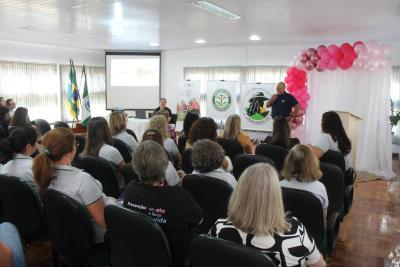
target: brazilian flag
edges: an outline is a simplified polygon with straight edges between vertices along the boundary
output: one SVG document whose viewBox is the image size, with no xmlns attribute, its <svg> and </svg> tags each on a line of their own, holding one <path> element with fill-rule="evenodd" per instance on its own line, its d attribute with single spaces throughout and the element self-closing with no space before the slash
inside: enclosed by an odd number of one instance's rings
<svg viewBox="0 0 400 267">
<path fill-rule="evenodd" d="M 74 61 L 70 60 L 70 68 L 69 79 L 68 90 L 67 94 L 66 105 L 70 113 L 74 120 L 78 120 L 80 100 L 79 92 L 77 84 L 76 74 L 73 62 Z"/>
</svg>

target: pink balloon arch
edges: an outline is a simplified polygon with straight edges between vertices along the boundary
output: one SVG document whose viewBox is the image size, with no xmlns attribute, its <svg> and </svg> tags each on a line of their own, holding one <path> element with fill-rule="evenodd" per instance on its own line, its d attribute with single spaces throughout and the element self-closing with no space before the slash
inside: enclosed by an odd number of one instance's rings
<svg viewBox="0 0 400 267">
<path fill-rule="evenodd" d="M 328 70 L 334 71 L 338 69 L 347 70 L 351 68 L 363 69 L 367 71 L 373 71 L 378 68 L 390 65 L 389 56 L 389 46 L 386 44 L 379 44 L 375 41 L 370 41 L 366 43 L 358 41 L 353 44 L 345 43 L 339 46 L 335 45 L 328 45 L 330 46 L 321 45 L 317 48 L 310 48 L 305 51 L 301 51 L 294 59 L 287 71 L 287 75 L 284 80 L 287 86 L 287 90 L 298 100 L 300 108 L 299 112 L 292 122 L 292 128 L 296 128 L 303 123 L 305 113 L 308 107 L 308 102 L 311 96 L 308 94 L 307 77 L 307 73 L 314 70 L 321 72 Z"/>
</svg>

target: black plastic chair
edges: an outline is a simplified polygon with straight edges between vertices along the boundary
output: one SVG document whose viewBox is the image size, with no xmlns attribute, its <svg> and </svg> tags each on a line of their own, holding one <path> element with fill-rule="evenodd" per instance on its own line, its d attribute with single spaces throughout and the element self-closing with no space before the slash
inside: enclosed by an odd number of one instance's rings
<svg viewBox="0 0 400 267">
<path fill-rule="evenodd" d="M 35 125 L 38 132 L 42 137 L 45 133 L 46 133 L 51 130 L 51 126 L 50 125 L 46 120 L 42 119 L 37 119 L 34 121 L 34 125 Z"/>
<path fill-rule="evenodd" d="M 291 215 L 299 219 L 306 228 L 307 230 L 314 239 L 316 244 L 320 251 L 326 251 L 326 245 L 324 241 L 324 226 L 323 209 L 320 200 L 311 193 L 307 191 L 301 190 L 282 187 L 282 193 L 285 210 L 287 212 Z"/>
<path fill-rule="evenodd" d="M 91 217 L 86 208 L 75 200 L 60 192 L 49 189 L 43 195 L 43 201 L 47 222 L 50 232 L 50 238 L 52 242 L 53 256 L 56 256 L 63 262 L 71 264 L 88 264 L 91 266 L 100 266 L 108 264 L 107 252 L 104 245 L 93 245 L 94 232 Z M 57 262 L 57 258 L 52 260 Z"/>
<path fill-rule="evenodd" d="M 113 267 L 127 267 L 131 266 L 140 267 L 171 267 L 171 255 L 167 238 L 161 228 L 153 219 L 142 213 L 116 206 L 110 205 L 105 208 L 105 217 L 107 228 L 107 235 L 109 239 L 110 249 L 110 259 Z"/>
<path fill-rule="evenodd" d="M 243 147 L 241 145 L 239 141 L 235 140 L 228 139 L 222 138 L 218 138 L 217 141 L 225 151 L 225 155 L 230 157 L 231 161 L 233 162 L 237 155 L 244 153 Z"/>
<path fill-rule="evenodd" d="M 262 162 L 264 163 L 268 163 L 274 166 L 275 166 L 275 163 L 270 159 L 264 156 L 260 155 L 241 154 L 237 156 L 233 162 L 233 175 L 235 176 L 236 180 L 238 180 L 240 176 L 244 171 L 246 168 L 254 164 Z"/>
<path fill-rule="evenodd" d="M 274 161 L 276 167 L 278 171 L 278 172 L 282 171 L 285 159 L 288 153 L 288 150 L 282 147 L 273 145 L 265 144 L 261 144 L 256 147 L 255 154 L 258 155 L 262 155 L 267 157 Z"/>
<path fill-rule="evenodd" d="M 119 151 L 125 162 L 126 163 L 128 163 L 132 161 L 132 155 L 130 150 L 127 144 L 121 140 L 116 138 L 112 138 L 113 144 L 114 147 Z"/>
<path fill-rule="evenodd" d="M 336 151 L 328 150 L 320 159 L 321 162 L 324 162 L 332 164 L 338 166 L 341 170 L 344 176 L 344 214 L 346 214 L 350 211 L 353 201 L 354 190 L 354 186 L 353 186 L 355 178 L 355 174 L 354 169 L 350 168 L 346 171 L 345 165 L 345 161 L 344 157 L 340 152 Z"/>
<path fill-rule="evenodd" d="M 206 235 L 199 235 L 194 238 L 191 243 L 191 248 L 190 252 L 191 264 L 192 267 L 241 267 L 245 266 L 258 267 L 274 267 L 276 266 L 270 258 L 259 250 L 229 241 L 223 239 L 211 237 Z"/>
<path fill-rule="evenodd" d="M 188 174 L 192 173 L 194 169 L 192 165 L 191 157 L 192 153 L 192 149 L 190 147 L 189 149 L 185 149 L 182 154 L 182 170 L 187 174 Z"/>
<path fill-rule="evenodd" d="M 185 149 L 187 140 L 189 138 L 185 135 L 181 135 L 183 136 L 179 136 L 178 141 L 178 149 L 181 154 L 182 154 Z"/>
<path fill-rule="evenodd" d="M 0 175 L 0 206 L 1 204 L 0 222 L 10 222 L 15 225 L 24 241 L 28 243 L 36 238 L 41 237 L 44 233 L 46 229 L 42 206 L 38 195 L 28 184 L 16 177 L 10 176 Z"/>
<path fill-rule="evenodd" d="M 329 252 L 333 250 L 335 246 L 336 241 L 338 237 L 340 228 L 340 224 L 344 215 L 344 180 L 342 171 L 335 165 L 327 163 L 321 162 L 320 164 L 320 168 L 323 173 L 323 176 L 320 181 L 324 184 L 328 194 L 329 204 L 327 214 L 327 247 Z"/>
<path fill-rule="evenodd" d="M 174 130 L 176 125 L 177 119 L 177 114 L 171 113 L 171 118 L 169 122 L 169 124 L 173 124 L 174 126 Z"/>
<path fill-rule="evenodd" d="M 83 170 L 91 175 L 96 179 L 101 182 L 103 188 L 103 192 L 108 196 L 119 198 L 119 193 L 117 177 L 115 169 L 110 162 L 102 158 L 93 156 L 87 156 L 87 155 L 79 158 L 79 167 L 83 169 Z"/>
<path fill-rule="evenodd" d="M 129 129 L 126 129 L 126 132 L 132 136 L 133 136 L 136 141 L 138 142 L 137 136 L 136 135 L 133 130 Z"/>
<path fill-rule="evenodd" d="M 203 210 L 204 215 L 203 217 L 203 221 L 198 227 L 203 233 L 207 233 L 217 219 L 222 218 L 226 218 L 227 214 L 227 208 L 229 199 L 231 194 L 233 190 L 231 186 L 224 181 L 218 179 L 201 175 L 190 174 L 186 176 L 183 180 L 182 186 L 190 192 L 192 196 L 195 201 Z"/>
<path fill-rule="evenodd" d="M 125 184 L 126 186 L 130 183 L 129 182 L 133 181 L 137 182 L 139 179 L 139 178 L 135 171 L 134 171 L 132 163 L 129 163 L 125 165 L 123 172 L 123 176 L 125 179 Z"/>
</svg>

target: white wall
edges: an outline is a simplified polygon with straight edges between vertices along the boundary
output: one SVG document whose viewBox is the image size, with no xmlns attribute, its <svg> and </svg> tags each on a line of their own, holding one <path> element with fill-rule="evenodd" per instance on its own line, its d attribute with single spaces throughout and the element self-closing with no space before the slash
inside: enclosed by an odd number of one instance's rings
<svg viewBox="0 0 400 267">
<path fill-rule="evenodd" d="M 183 79 L 183 67 L 202 67 L 232 65 L 240 66 L 251 65 L 289 65 L 295 55 L 301 51 L 311 47 L 317 47 L 319 44 L 311 44 L 309 45 L 266 46 L 226 46 L 205 48 L 181 50 L 176 50 L 164 51 L 162 54 L 162 83 L 161 96 L 168 98 L 168 106 L 174 110 L 177 100 L 177 83 Z M 391 60 L 393 65 L 400 65 L 400 44 L 391 44 Z"/>
<path fill-rule="evenodd" d="M 105 58 L 104 51 L 100 50 L 86 50 L 40 45 L 25 43 L 6 41 L 0 40 L 0 60 L 4 60 L 28 62 L 46 63 L 69 64 L 69 59 L 73 59 L 76 65 L 81 64 L 96 66 L 105 66 Z"/>
</svg>

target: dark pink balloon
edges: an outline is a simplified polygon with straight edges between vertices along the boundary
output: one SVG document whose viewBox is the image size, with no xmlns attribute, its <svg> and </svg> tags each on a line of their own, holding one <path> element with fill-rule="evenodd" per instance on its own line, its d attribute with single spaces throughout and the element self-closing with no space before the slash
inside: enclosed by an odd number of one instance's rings
<svg viewBox="0 0 400 267">
<path fill-rule="evenodd" d="M 317 54 L 318 53 L 317 49 L 313 48 L 309 48 L 307 51 L 307 55 L 311 58 L 312 56 Z"/>
<path fill-rule="evenodd" d="M 325 71 L 327 67 L 327 63 L 326 65 L 323 61 L 319 60 L 321 61 L 318 61 L 317 65 L 316 70 L 320 72 Z"/>
<path fill-rule="evenodd" d="M 314 66 L 312 62 L 310 61 L 309 60 L 306 64 L 305 68 L 307 69 L 305 70 L 312 71 L 314 68 Z"/>
<path fill-rule="evenodd" d="M 358 45 L 363 45 L 365 44 L 361 41 L 357 41 L 353 44 L 353 48 L 354 48 Z"/>
<path fill-rule="evenodd" d="M 300 62 L 302 63 L 306 63 L 309 59 L 308 55 L 306 54 L 302 54 L 300 57 Z"/>
</svg>

